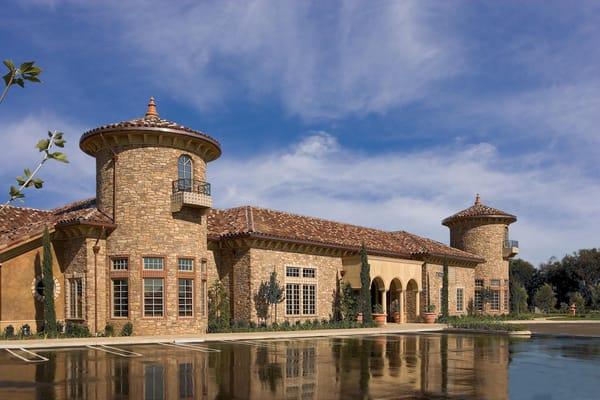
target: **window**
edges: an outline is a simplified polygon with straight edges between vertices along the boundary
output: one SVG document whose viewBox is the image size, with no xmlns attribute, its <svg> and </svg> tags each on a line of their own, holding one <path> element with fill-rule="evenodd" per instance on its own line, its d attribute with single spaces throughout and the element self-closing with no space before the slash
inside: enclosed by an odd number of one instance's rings
<svg viewBox="0 0 600 400">
<path fill-rule="evenodd" d="M 186 272 L 192 272 L 193 270 L 194 259 L 187 259 L 181 258 L 179 259 L 178 260 L 178 267 L 179 271 Z"/>
<path fill-rule="evenodd" d="M 158 317 L 163 316 L 163 307 L 164 291 L 163 278 L 144 278 L 144 316 L 149 317 Z"/>
<path fill-rule="evenodd" d="M 300 268 L 296 267 L 286 267 L 286 277 L 299 277 L 300 275 Z"/>
<path fill-rule="evenodd" d="M 193 279 L 179 279 L 179 317 L 189 317 L 193 316 Z"/>
<path fill-rule="evenodd" d="M 121 318 L 124 317 L 128 317 L 128 279 L 114 279 L 112 282 L 113 308 L 113 317 Z"/>
<path fill-rule="evenodd" d="M 504 292 L 504 309 L 507 311 L 509 311 L 509 291 L 506 289 Z"/>
<path fill-rule="evenodd" d="M 303 305 L 302 310 L 303 314 L 307 315 L 311 315 L 316 313 L 316 285 L 303 285 L 302 303 Z"/>
<path fill-rule="evenodd" d="M 128 270 L 128 258 L 113 258 L 112 261 L 112 269 L 113 271 L 117 271 Z"/>
<path fill-rule="evenodd" d="M 287 283 L 286 286 L 286 314 L 293 315 L 300 315 L 300 284 L 291 284 Z"/>
<path fill-rule="evenodd" d="M 501 284 L 501 280 L 499 279 L 493 279 L 490 281 L 490 285 L 493 286 L 500 286 Z"/>
<path fill-rule="evenodd" d="M 313 268 L 304 268 L 302 272 L 302 277 L 305 278 L 315 278 L 315 269 Z"/>
<path fill-rule="evenodd" d="M 475 286 L 478 287 L 483 287 L 484 285 L 484 280 L 482 279 L 475 279 Z"/>
<path fill-rule="evenodd" d="M 457 292 L 456 307 L 457 311 L 463 311 L 464 307 L 464 289 L 462 288 L 457 288 Z"/>
<path fill-rule="evenodd" d="M 69 290 L 70 288 L 69 297 L 69 317 L 72 319 L 83 319 L 83 286 L 81 278 L 75 278 L 73 279 L 69 279 Z"/>
<path fill-rule="evenodd" d="M 163 270 L 163 258 L 155 257 L 144 257 L 143 260 L 143 269 L 146 270 Z"/>
<path fill-rule="evenodd" d="M 179 157 L 178 164 L 178 189 L 181 191 L 191 191 L 193 178 L 193 173 L 192 162 L 191 158 L 187 155 L 183 155 Z"/>
<path fill-rule="evenodd" d="M 491 304 L 491 309 L 495 311 L 499 310 L 500 308 L 500 291 L 498 290 L 494 290 L 492 291 Z"/>
<path fill-rule="evenodd" d="M 481 311 L 483 310 L 482 295 L 481 290 L 475 290 L 474 297 L 474 306 L 476 310 Z"/>
<path fill-rule="evenodd" d="M 205 280 L 201 280 L 201 286 L 200 301 L 201 301 L 200 305 L 201 315 L 204 317 L 206 314 L 206 286 L 207 284 Z"/>
</svg>

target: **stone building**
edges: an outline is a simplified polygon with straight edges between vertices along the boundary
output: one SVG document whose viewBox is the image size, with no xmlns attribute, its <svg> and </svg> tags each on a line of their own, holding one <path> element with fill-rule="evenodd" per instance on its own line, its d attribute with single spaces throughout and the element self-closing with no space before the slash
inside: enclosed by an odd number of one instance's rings
<svg viewBox="0 0 600 400">
<path fill-rule="evenodd" d="M 220 143 L 206 134 L 160 118 L 152 98 L 144 117 L 103 126 L 84 133 L 80 141 L 80 149 L 96 159 L 96 197 L 51 210 L 42 210 L 9 206 L 0 212 L 0 330 L 11 324 L 17 329 L 25 324 L 40 329 L 43 319 L 43 299 L 46 295 L 41 278 L 41 239 L 44 228 L 50 229 L 52 243 L 57 316 L 59 320 L 84 323 L 94 332 L 101 332 L 108 323 L 118 328 L 131 321 L 137 334 L 205 332 L 207 325 L 207 293 L 210 285 L 218 278 L 229 290 L 233 320 L 257 321 L 254 297 L 260 285 L 275 271 L 285 290 L 286 300 L 278 307 L 277 322 L 331 318 L 335 294 L 347 282 L 355 290 L 360 289 L 360 245 L 365 243 L 371 268 L 371 297 L 391 317 L 391 310 L 399 311 L 402 322 L 416 322 L 429 303 L 440 310 L 444 265 L 448 266 L 449 312 L 455 315 L 466 314 L 471 307 L 493 313 L 508 313 L 508 258 L 516 255 L 516 243 L 508 240 L 508 225 L 517 220 L 514 216 L 481 204 L 478 197 L 476 205 L 442 221 L 451 229 L 451 246 L 403 231 L 385 231 L 250 206 L 227 209 L 213 209 L 210 186 L 205 177 L 207 164 L 221 156 Z"/>
</svg>

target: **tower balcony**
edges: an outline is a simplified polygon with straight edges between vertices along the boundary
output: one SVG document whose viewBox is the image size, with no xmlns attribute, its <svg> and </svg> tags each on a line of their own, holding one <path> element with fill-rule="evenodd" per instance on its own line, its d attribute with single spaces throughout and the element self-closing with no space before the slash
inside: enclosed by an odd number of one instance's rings
<svg viewBox="0 0 600 400">
<path fill-rule="evenodd" d="M 518 241 L 514 240 L 506 240 L 504 241 L 503 250 L 503 257 L 506 258 L 511 258 L 515 256 L 519 253 L 519 245 Z"/>
<path fill-rule="evenodd" d="M 204 209 L 212 207 L 211 188 L 210 183 L 202 181 L 190 179 L 179 179 L 172 182 L 171 209 L 172 212 L 177 212 L 181 211 L 183 207 L 198 208 Z"/>
</svg>

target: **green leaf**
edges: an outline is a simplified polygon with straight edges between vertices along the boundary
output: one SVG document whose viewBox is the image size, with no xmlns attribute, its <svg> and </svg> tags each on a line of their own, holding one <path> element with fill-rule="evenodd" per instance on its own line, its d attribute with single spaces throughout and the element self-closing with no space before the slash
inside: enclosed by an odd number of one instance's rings
<svg viewBox="0 0 600 400">
<path fill-rule="evenodd" d="M 23 76 L 24 79 L 32 82 L 41 83 L 41 80 L 34 76 L 25 76 L 27 75 Z"/>
<path fill-rule="evenodd" d="M 24 88 L 24 80 L 22 78 L 18 78 L 13 81 L 13 82 L 19 86 L 23 88 Z"/>
<path fill-rule="evenodd" d="M 32 182 L 36 189 L 38 189 L 42 188 L 44 181 L 38 178 L 36 178 L 32 180 Z"/>
<path fill-rule="evenodd" d="M 26 178 L 21 177 L 23 176 L 20 176 L 16 177 L 16 180 L 19 186 L 23 186 L 25 184 L 26 180 Z"/>
<path fill-rule="evenodd" d="M 11 81 L 13 74 L 12 72 L 9 72 L 3 76 L 3 79 L 5 83 L 5 86 L 8 86 L 10 81 Z"/>
<path fill-rule="evenodd" d="M 26 168 L 25 170 L 24 168 L 24 174 L 26 177 L 30 177 L 31 176 L 31 172 L 30 169 Z"/>
<path fill-rule="evenodd" d="M 13 71 L 15 71 L 15 67 L 12 61 L 12 60 L 7 59 L 3 61 L 4 65 L 12 72 Z"/>
<path fill-rule="evenodd" d="M 35 147 L 39 149 L 40 152 L 47 150 L 49 146 L 50 140 L 48 139 L 42 139 L 37 143 Z"/>
<path fill-rule="evenodd" d="M 60 139 L 56 140 L 55 139 L 54 144 L 58 147 L 62 147 L 60 148 L 64 147 L 65 141 L 66 140 Z"/>
<path fill-rule="evenodd" d="M 9 193 L 11 199 L 23 198 L 24 196 L 24 194 L 15 187 L 11 185 Z"/>
<path fill-rule="evenodd" d="M 55 152 L 53 153 L 49 153 L 49 157 L 61 162 L 65 163 L 69 163 L 65 154 L 60 152 Z"/>
<path fill-rule="evenodd" d="M 21 72 L 22 73 L 27 73 L 29 69 L 33 66 L 35 62 L 33 61 L 29 62 L 25 62 L 20 65 L 19 69 Z"/>
<path fill-rule="evenodd" d="M 26 73 L 30 75 L 35 76 L 39 75 L 43 70 L 41 68 L 37 67 L 31 67 Z"/>
</svg>

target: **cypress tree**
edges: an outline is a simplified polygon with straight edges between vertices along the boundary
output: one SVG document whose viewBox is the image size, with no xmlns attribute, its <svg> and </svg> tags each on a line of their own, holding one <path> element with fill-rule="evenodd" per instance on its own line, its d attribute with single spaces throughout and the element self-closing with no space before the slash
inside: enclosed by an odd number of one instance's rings
<svg viewBox="0 0 600 400">
<path fill-rule="evenodd" d="M 446 259 L 444 259 L 443 268 L 442 296 L 441 313 L 444 318 L 448 318 L 449 314 L 449 291 L 448 264 Z"/>
<path fill-rule="evenodd" d="M 370 323 L 373 321 L 372 316 L 372 309 L 370 291 L 370 266 L 368 262 L 368 258 L 366 249 L 364 243 L 363 243 L 360 250 L 361 268 L 360 273 L 361 287 L 360 306 L 360 310 L 363 316 L 363 324 Z"/>
<path fill-rule="evenodd" d="M 56 315 L 54 299 L 54 280 L 52 268 L 53 267 L 50 236 L 48 229 L 45 228 L 42 241 L 43 243 L 42 278 L 44 290 L 44 331 L 49 334 L 53 334 L 57 333 Z"/>
</svg>

